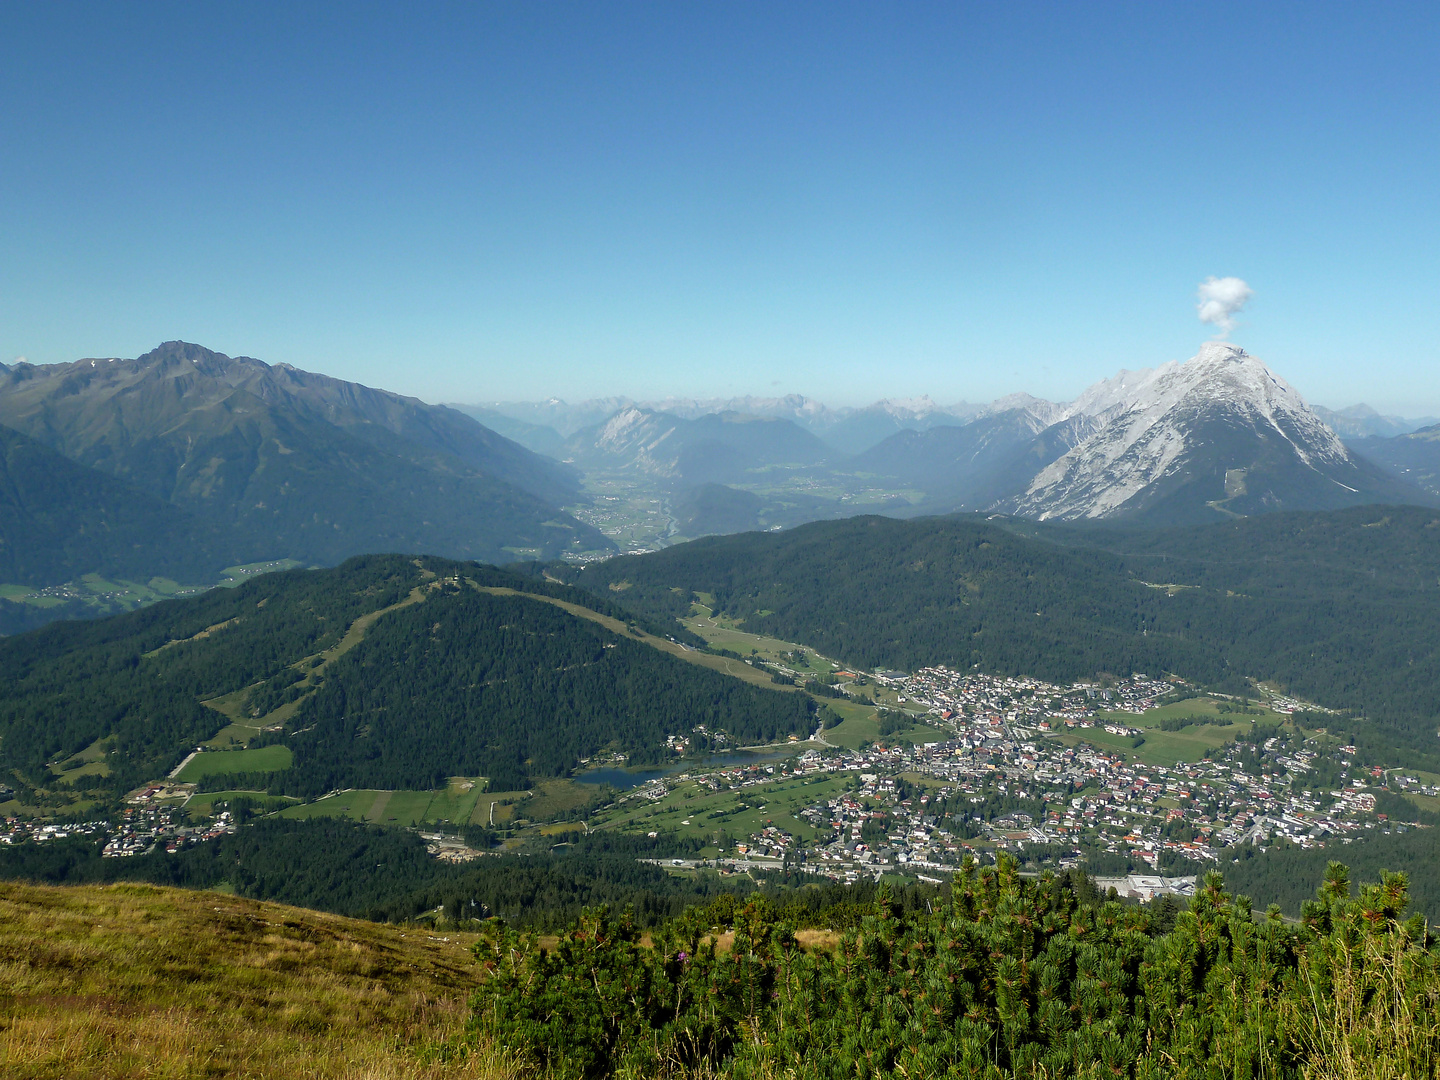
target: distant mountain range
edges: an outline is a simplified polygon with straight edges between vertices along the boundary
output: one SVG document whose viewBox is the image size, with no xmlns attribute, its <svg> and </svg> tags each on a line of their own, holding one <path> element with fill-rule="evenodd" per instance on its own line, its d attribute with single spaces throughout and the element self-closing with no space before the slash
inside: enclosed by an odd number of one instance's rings
<svg viewBox="0 0 1440 1080">
<path fill-rule="evenodd" d="M 822 440 L 835 457 L 858 454 L 900 431 L 963 424 L 984 412 L 984 407 L 963 402 L 943 407 L 925 397 L 893 401 L 884 400 L 864 408 L 832 408 L 800 394 L 774 398 L 748 396 L 723 399 L 671 398 L 641 403 L 626 397 L 593 399 L 572 405 L 556 398 L 541 402 L 496 402 L 477 405 L 455 404 L 449 407 L 470 415 L 537 452 L 554 454 L 554 448 L 584 429 L 597 428 L 624 410 L 637 409 L 687 420 L 728 413 L 788 421 Z"/>
<path fill-rule="evenodd" d="M 1211 341 L 1195 358 L 1103 379 L 1066 404 L 1017 393 L 988 404 L 940 406 L 928 398 L 878 402 L 864 409 L 832 409 L 800 395 L 715 401 L 675 399 L 643 406 L 617 397 L 570 406 L 557 399 L 527 406 L 499 404 L 470 410 L 538 451 L 555 453 L 584 470 L 645 476 L 674 493 L 713 483 L 770 489 L 764 497 L 682 494 L 675 510 L 680 530 L 726 531 L 722 523 L 767 527 L 855 512 L 841 500 L 819 497 L 780 508 L 774 501 L 775 480 L 787 471 L 815 487 L 888 487 L 900 501 L 884 506 L 891 514 L 986 510 L 1054 520 L 1122 520 L 1159 524 L 1199 522 L 1282 509 L 1324 509 L 1372 502 L 1429 504 L 1440 491 L 1440 457 L 1432 460 L 1431 443 L 1400 417 L 1386 417 L 1363 405 L 1337 411 L 1309 407 L 1295 390 L 1238 346 Z M 603 422 L 572 426 L 618 406 Z"/>
<path fill-rule="evenodd" d="M 1383 415 L 1364 403 L 1339 410 L 1333 410 L 1317 405 L 1311 406 L 1313 412 L 1344 440 L 1397 437 L 1440 423 L 1439 417 L 1406 418 L 1394 415 Z"/>
<path fill-rule="evenodd" d="M 963 401 L 941 406 L 925 395 L 906 399 L 885 399 L 865 407 L 831 407 L 799 393 L 772 398 L 749 396 L 718 399 L 669 398 L 642 402 L 622 396 L 587 400 L 573 405 L 554 397 L 543 402 L 496 402 L 480 405 L 456 404 L 449 406 L 537 452 L 561 458 L 566 438 L 585 428 L 597 426 L 624 409 L 636 407 L 689 420 L 724 411 L 787 419 L 820 438 L 843 457 L 861 454 L 901 431 L 922 431 L 941 426 L 962 426 L 980 417 L 1024 408 L 1051 424 L 1072 410 L 1068 403 L 1056 403 L 1018 392 L 984 406 Z M 1440 423 L 1440 417 L 1407 418 L 1396 415 L 1383 415 L 1364 403 L 1337 410 L 1311 404 L 1310 409 L 1344 440 L 1395 437 Z"/>
<path fill-rule="evenodd" d="M 1017 393 L 983 406 L 919 398 L 881 401 L 862 409 L 832 409 L 804 396 L 636 403 L 625 398 L 450 408 L 281 365 L 172 341 L 134 360 L 90 359 L 54 366 L 0 365 L 0 585 L 47 588 L 91 574 L 126 580 L 211 584 L 223 567 L 285 559 L 331 565 L 357 553 L 412 550 L 498 563 L 615 551 L 607 537 L 559 508 L 583 506 L 585 475 L 641 492 L 671 538 L 778 527 L 878 510 L 903 517 L 968 509 L 1041 519 L 1183 525 L 1285 509 L 1329 509 L 1368 503 L 1440 505 L 1440 425 L 1404 432 L 1407 422 L 1358 405 L 1338 412 L 1313 408 L 1261 362 L 1234 345 L 1211 342 L 1193 359 L 1103 379 L 1066 404 Z"/>
<path fill-rule="evenodd" d="M 1351 440 L 1348 444 L 1355 453 L 1373 461 L 1397 476 L 1429 493 L 1440 496 L 1440 424 L 1390 438 L 1379 437 Z"/>
<path fill-rule="evenodd" d="M 460 413 L 400 395 L 246 357 L 231 358 L 188 343 L 170 342 L 134 360 L 88 359 L 56 366 L 0 365 L 0 421 L 6 472 L 0 498 L 0 570 L 10 584 L 49 585 L 94 572 L 183 576 L 202 584 L 228 565 L 284 558 L 323 564 L 371 551 L 421 551 L 497 562 L 611 547 L 605 537 L 557 508 L 580 491 L 576 470 L 524 448 Z"/>
<path fill-rule="evenodd" d="M 906 487 L 917 488 L 927 493 L 923 506 L 950 509 L 987 507 L 1019 490 L 1031 477 L 1091 431 L 1082 417 L 1052 423 L 1053 409 L 1036 409 L 1031 403 L 1008 403 L 1016 406 L 989 412 L 961 427 L 939 426 L 922 431 L 902 431 L 851 460 L 850 466 L 859 473 L 888 477 Z"/>
<path fill-rule="evenodd" d="M 688 419 L 631 405 L 599 425 L 575 433 L 565 442 L 568 459 L 589 467 L 627 470 L 679 481 L 686 485 L 743 480 L 749 471 L 773 465 L 814 466 L 838 455 L 818 438 L 787 419 L 727 411 Z"/>
</svg>

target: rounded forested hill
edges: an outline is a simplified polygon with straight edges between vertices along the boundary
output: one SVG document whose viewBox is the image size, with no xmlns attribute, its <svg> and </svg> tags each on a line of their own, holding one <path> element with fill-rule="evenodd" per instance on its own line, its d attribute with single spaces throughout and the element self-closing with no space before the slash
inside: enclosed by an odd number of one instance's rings
<svg viewBox="0 0 1440 1080">
<path fill-rule="evenodd" d="M 240 586 L 95 622 L 63 623 L 0 642 L 0 769 L 32 788 L 116 793 L 164 775 L 197 745 L 238 720 L 263 742 L 284 742 L 295 751 L 292 770 L 246 780 L 313 795 L 336 787 L 430 787 L 453 775 L 482 775 L 511 788 L 574 769 L 580 760 L 608 747 L 641 761 L 656 756 L 665 737 L 705 724 L 745 741 L 762 742 L 814 729 L 812 698 L 756 686 L 685 662 L 627 629 L 634 617 L 611 602 L 570 587 L 477 564 L 394 555 L 357 557 L 333 569 L 271 573 Z M 579 614 L 548 600 L 577 604 Z"/>
<path fill-rule="evenodd" d="M 625 750 L 633 762 L 657 760 L 667 734 L 688 733 L 700 723 L 747 743 L 763 743 L 811 730 L 814 705 L 807 696 L 767 690 L 682 661 L 651 646 L 530 596 L 490 595 L 461 585 L 386 617 L 367 633 L 364 641 L 330 669 L 320 690 L 303 704 L 288 725 L 286 743 L 294 749 L 296 782 L 311 795 L 339 787 L 435 788 L 451 775 L 485 775 L 496 790 L 525 786 L 530 776 L 563 776 L 604 746 Z"/>
</svg>

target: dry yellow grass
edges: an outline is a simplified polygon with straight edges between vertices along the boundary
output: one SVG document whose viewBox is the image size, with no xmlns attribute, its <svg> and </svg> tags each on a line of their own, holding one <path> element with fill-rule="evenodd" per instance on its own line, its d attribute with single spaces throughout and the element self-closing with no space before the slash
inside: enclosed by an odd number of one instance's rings
<svg viewBox="0 0 1440 1080">
<path fill-rule="evenodd" d="M 468 937 L 384 926 L 219 894 L 142 886 L 49 887 L 0 883 L 0 1074 L 7 1078 L 164 1078 L 170 1080 L 223 1077 L 322 1080 L 497 1080 L 515 1075 L 501 1054 L 488 1049 L 462 1054 L 445 1052 L 459 1045 L 478 971 L 468 953 Z"/>
</svg>

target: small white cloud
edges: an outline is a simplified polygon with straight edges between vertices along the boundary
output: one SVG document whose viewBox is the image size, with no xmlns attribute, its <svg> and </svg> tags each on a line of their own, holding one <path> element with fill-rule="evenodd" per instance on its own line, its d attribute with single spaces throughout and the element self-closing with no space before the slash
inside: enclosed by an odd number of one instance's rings
<svg viewBox="0 0 1440 1080">
<path fill-rule="evenodd" d="M 1253 290 L 1244 280 L 1237 277 L 1216 278 L 1212 276 L 1200 284 L 1197 293 L 1198 298 L 1197 311 L 1199 320 L 1217 327 L 1217 338 L 1225 338 L 1234 327 L 1235 317 L 1253 295 Z"/>
<path fill-rule="evenodd" d="M 26 356 L 21 355 L 14 358 L 13 363 L 18 364 L 24 364 L 29 362 Z"/>
</svg>

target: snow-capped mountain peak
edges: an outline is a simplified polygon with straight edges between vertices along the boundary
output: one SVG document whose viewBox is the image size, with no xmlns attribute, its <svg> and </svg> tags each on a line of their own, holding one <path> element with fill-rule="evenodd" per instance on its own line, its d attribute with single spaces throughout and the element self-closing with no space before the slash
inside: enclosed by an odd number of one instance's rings
<svg viewBox="0 0 1440 1080">
<path fill-rule="evenodd" d="M 1236 513 L 1258 478 L 1258 470 L 1299 469 L 1321 486 L 1357 495 L 1356 467 L 1339 438 L 1310 410 L 1296 390 L 1241 348 L 1225 342 L 1207 342 L 1193 359 L 1135 372 L 1124 371 L 1087 389 L 1066 410 L 1068 415 L 1094 417 L 1100 429 L 1041 471 L 1013 505 L 1019 513 L 1046 518 L 1097 518 L 1140 511 L 1187 488 L 1206 493 L 1200 504 L 1218 514 Z"/>
</svg>

